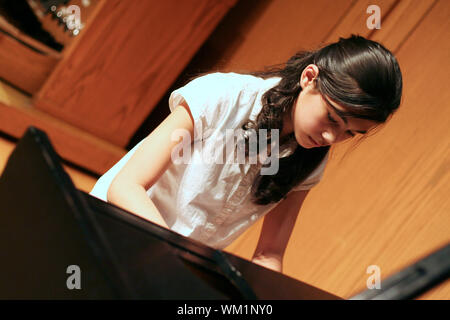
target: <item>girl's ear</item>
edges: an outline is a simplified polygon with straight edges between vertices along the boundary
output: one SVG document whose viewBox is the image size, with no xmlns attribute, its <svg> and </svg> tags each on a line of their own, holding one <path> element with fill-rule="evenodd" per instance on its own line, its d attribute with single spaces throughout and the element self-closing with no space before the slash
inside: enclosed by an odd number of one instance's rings
<svg viewBox="0 0 450 320">
<path fill-rule="evenodd" d="M 309 64 L 303 71 L 300 78 L 300 84 L 303 90 L 304 89 L 308 86 L 311 85 L 315 88 L 315 84 L 314 82 L 317 77 L 319 73 L 319 70 L 316 64 Z"/>
</svg>

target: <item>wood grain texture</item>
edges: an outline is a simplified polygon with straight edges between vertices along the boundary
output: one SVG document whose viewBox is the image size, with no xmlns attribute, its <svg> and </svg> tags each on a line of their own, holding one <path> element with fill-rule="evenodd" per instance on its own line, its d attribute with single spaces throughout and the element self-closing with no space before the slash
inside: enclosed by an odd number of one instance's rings
<svg viewBox="0 0 450 320">
<path fill-rule="evenodd" d="M 100 4 L 101 11 L 77 43 L 76 48 L 69 52 L 66 60 L 51 76 L 45 86 L 34 100 L 35 105 L 40 109 L 99 137 L 120 146 L 125 146 L 143 120 L 148 115 L 200 46 L 213 30 L 223 15 L 227 12 L 234 1 L 201 0 L 183 1 L 172 0 L 166 1 L 145 1 L 135 0 L 125 1 L 111 0 Z"/>
<path fill-rule="evenodd" d="M 326 1 L 322 0 L 312 1 L 281 0 L 283 1 L 264 1 L 265 6 L 260 11 L 251 21 L 241 25 L 241 21 L 235 22 L 242 27 L 237 30 L 232 31 L 234 22 L 230 19 L 221 31 L 225 34 L 232 33 L 233 37 L 239 40 L 231 39 L 223 44 L 220 37 L 216 37 L 213 46 L 217 46 L 220 50 L 225 52 L 220 69 L 224 71 L 243 70 L 259 70 L 264 66 L 285 62 L 291 55 L 300 50 L 310 49 L 321 44 L 352 6 L 353 2 L 349 0 L 335 1 Z M 245 17 L 235 14 L 234 19 L 245 19 Z"/>
<path fill-rule="evenodd" d="M 401 46 L 420 24 L 423 18 L 427 15 L 429 10 L 436 4 L 436 0 L 417 1 L 419 0 L 404 0 L 396 2 L 395 9 L 389 12 L 389 17 L 382 23 L 382 27 L 371 34 L 371 39 L 381 42 L 385 46 L 394 52 L 397 52 Z"/>
<path fill-rule="evenodd" d="M 376 5 L 380 8 L 382 20 L 380 30 L 385 28 L 385 23 L 391 20 L 390 15 L 393 10 L 397 6 L 399 2 L 394 0 L 380 0 L 376 1 L 368 0 L 359 0 L 357 1 L 353 1 L 351 7 L 346 12 L 344 16 L 339 20 L 337 25 L 333 29 L 327 36 L 325 40 L 326 43 L 335 42 L 341 37 L 348 37 L 352 34 L 358 34 L 365 37 L 370 37 L 372 33 L 377 32 L 377 29 L 372 30 L 367 27 L 367 18 L 371 15 L 367 12 L 367 8 L 371 5 Z"/>
<path fill-rule="evenodd" d="M 369 276 L 366 272 L 368 265 L 380 266 L 382 279 L 413 263 L 450 241 L 450 138 L 448 131 L 450 124 L 450 110 L 448 106 L 450 92 L 448 83 L 450 42 L 450 1 L 401 1 L 389 4 L 392 8 L 387 17 L 382 17 L 382 28 L 371 33 L 371 37 L 389 44 L 394 50 L 403 72 L 404 82 L 404 96 L 400 109 L 384 127 L 352 150 L 353 143 L 344 143 L 333 147 L 331 157 L 322 182 L 311 191 L 302 208 L 286 253 L 284 273 L 340 296 L 346 298 L 366 289 L 366 282 Z M 262 222 L 260 221 L 226 249 L 249 260 L 257 242 Z M 418 299 L 450 299 L 450 282 L 448 281 L 423 295 Z M 349 22 L 350 30 L 338 26 L 339 33 L 348 34 L 353 32 L 353 24 Z M 346 16 L 343 23 L 357 20 Z M 329 25 L 325 22 L 323 28 L 319 23 L 318 28 L 327 29 Z M 356 11 L 349 9 L 349 14 Z"/>
<path fill-rule="evenodd" d="M 60 58 L 60 54 L 20 32 L 18 29 L 11 25 L 4 19 L 0 16 L 0 29 L 6 32 L 0 32 L 0 78 L 4 79 L 15 86 L 30 94 L 35 94 L 41 88 Z"/>
<path fill-rule="evenodd" d="M 99 138 L 83 131 L 41 111 L 33 107 L 31 103 L 31 99 L 20 92 L 0 81 L 0 127 L 3 132 L 15 137 L 20 138 L 29 126 L 35 126 L 46 132 L 59 155 L 64 158 L 78 165 L 83 164 L 85 169 L 100 175 L 113 166 L 126 152 L 125 150 Z"/>
</svg>

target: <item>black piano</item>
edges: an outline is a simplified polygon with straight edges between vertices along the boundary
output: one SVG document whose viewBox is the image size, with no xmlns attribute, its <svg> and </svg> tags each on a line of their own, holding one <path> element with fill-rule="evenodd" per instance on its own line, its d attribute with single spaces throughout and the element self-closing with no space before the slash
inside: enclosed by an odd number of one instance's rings
<svg viewBox="0 0 450 320">
<path fill-rule="evenodd" d="M 339 297 L 279 273 L 275 272 L 223 251 L 214 249 L 159 226 L 77 189 L 64 169 L 46 134 L 35 127 L 30 127 L 18 143 L 8 161 L 0 180 L 0 299 L 171 299 L 184 300 L 211 299 L 216 300 L 239 299 L 339 299 Z"/>
</svg>

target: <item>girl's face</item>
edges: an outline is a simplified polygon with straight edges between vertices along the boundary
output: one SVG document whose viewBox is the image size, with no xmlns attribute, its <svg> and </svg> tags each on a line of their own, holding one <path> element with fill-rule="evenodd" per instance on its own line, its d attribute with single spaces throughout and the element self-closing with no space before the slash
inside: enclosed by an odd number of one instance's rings
<svg viewBox="0 0 450 320">
<path fill-rule="evenodd" d="M 358 134 L 364 134 L 379 123 L 370 120 L 350 118 L 346 119 L 339 116 L 337 111 L 345 111 L 345 109 L 316 90 L 314 80 L 318 74 L 318 68 L 314 65 L 309 65 L 303 72 L 300 81 L 302 89 L 292 109 L 292 111 L 285 123 L 284 133 L 294 131 L 297 142 L 304 148 L 311 148 L 331 145 L 348 139 Z"/>
</svg>

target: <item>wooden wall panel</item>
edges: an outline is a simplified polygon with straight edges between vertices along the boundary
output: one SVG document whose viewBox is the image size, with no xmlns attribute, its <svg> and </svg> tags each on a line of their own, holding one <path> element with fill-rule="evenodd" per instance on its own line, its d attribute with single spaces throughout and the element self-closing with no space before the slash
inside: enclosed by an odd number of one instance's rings
<svg viewBox="0 0 450 320">
<path fill-rule="evenodd" d="M 125 155 L 126 150 L 100 139 L 93 135 L 83 131 L 37 109 L 32 107 L 31 98 L 22 94 L 22 93 L 0 81 L 0 125 L 1 131 L 20 139 L 30 125 L 44 130 L 49 137 L 57 153 L 63 158 L 78 165 L 84 163 L 84 169 L 97 174 L 101 174 L 111 167 Z"/>
<path fill-rule="evenodd" d="M 29 94 L 36 94 L 60 59 L 60 54 L 21 32 L 2 17 L 0 16 L 0 45 L 0 78 L 5 80 Z"/>
<path fill-rule="evenodd" d="M 218 46 L 225 52 L 223 64 L 219 66 L 222 71 L 249 70 L 256 70 L 268 65 L 285 62 L 289 57 L 297 51 L 318 46 L 346 14 L 353 4 L 352 0 L 332 1 L 320 0 L 314 1 L 282 0 L 280 1 L 266 1 L 266 6 L 255 18 L 251 24 L 246 24 L 232 34 L 240 40 L 227 38 L 230 40 L 224 43 L 220 41 L 221 37 L 217 37 L 213 47 Z M 224 34 L 232 32 L 235 18 L 242 18 L 237 15 L 222 25 L 222 30 Z M 238 26 L 241 21 L 236 21 Z M 328 21 L 322 24 L 321 21 Z"/>
<path fill-rule="evenodd" d="M 189 61 L 196 51 L 235 1 L 212 1 L 206 0 L 174 1 L 109 0 L 99 3 L 100 12 L 76 44 L 76 48 L 68 52 L 64 62 L 53 73 L 34 101 L 36 107 L 73 125 L 124 148 L 142 122 Z"/>
<path fill-rule="evenodd" d="M 379 265 L 382 279 L 410 264 L 450 241 L 450 164 L 450 137 L 447 130 L 450 126 L 449 91 L 448 81 L 450 53 L 450 1 L 423 1 L 369 2 L 389 8 L 385 17 L 382 13 L 382 26 L 380 30 L 365 32 L 371 38 L 381 41 L 396 54 L 403 72 L 404 80 L 404 98 L 400 110 L 379 132 L 367 138 L 354 150 L 350 149 L 353 143 L 344 143 L 334 147 L 322 183 L 312 190 L 300 213 L 285 258 L 285 273 L 289 275 L 345 298 L 349 297 L 366 288 L 368 265 Z M 323 40 L 334 41 L 340 36 L 364 30 L 366 21 L 360 17 L 367 17 L 364 6 L 359 3 L 352 3 L 347 14 Z M 226 249 L 249 260 L 257 243 L 262 220 Z M 424 295 L 419 299 L 450 299 L 450 284 L 448 281 Z M 249 64 L 245 53 L 240 53 L 228 65 L 233 66 Z M 323 19 L 315 24 L 317 28 L 326 28 L 333 23 Z M 290 7 L 290 1 L 274 1 L 273 5 Z M 364 21 L 362 28 L 358 23 L 352 21 Z M 281 21 L 284 17 L 280 12 L 278 17 Z"/>
<path fill-rule="evenodd" d="M 429 10 L 436 4 L 436 0 L 428 0 L 424 1 L 416 0 L 404 0 L 396 2 L 395 10 L 390 11 L 389 17 L 382 24 L 381 29 L 377 30 L 371 35 L 371 39 L 382 43 L 393 52 L 397 52 L 401 46 L 420 24 L 423 18 L 427 15 Z"/>
</svg>

